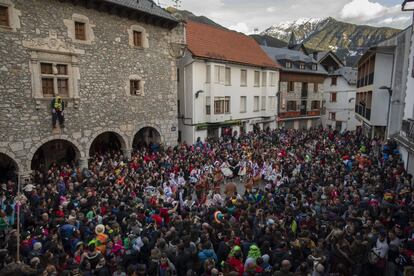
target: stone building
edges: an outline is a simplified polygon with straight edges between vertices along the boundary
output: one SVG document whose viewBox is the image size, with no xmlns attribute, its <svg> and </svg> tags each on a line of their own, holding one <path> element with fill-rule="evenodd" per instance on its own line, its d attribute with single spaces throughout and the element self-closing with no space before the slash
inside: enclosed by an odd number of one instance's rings
<svg viewBox="0 0 414 276">
<path fill-rule="evenodd" d="M 288 48 L 277 48 L 262 46 L 262 48 L 268 55 L 271 58 L 282 66 L 280 73 L 280 81 L 278 97 L 278 126 L 293 129 L 300 129 L 314 127 L 321 125 L 321 112 L 323 96 L 323 84 L 326 77 L 327 73 L 323 66 L 320 66 L 314 58 L 307 53 L 302 45 L 293 45 Z"/>
<path fill-rule="evenodd" d="M 89 155 L 104 148 L 121 149 L 126 157 L 130 154 L 134 144 L 156 142 L 173 145 L 177 142 L 177 102 L 176 61 L 183 49 L 185 43 L 183 25 L 170 14 L 149 0 L 132 1 L 128 0 L 80 0 L 76 1 L 36 0 L 0 0 L 0 170 L 3 181 L 14 169 L 25 177 L 34 169 L 46 167 L 52 162 L 78 162 L 81 167 L 86 167 Z M 51 120 L 51 100 L 56 96 L 61 96 L 65 102 L 65 128 L 52 129 Z"/>
</svg>

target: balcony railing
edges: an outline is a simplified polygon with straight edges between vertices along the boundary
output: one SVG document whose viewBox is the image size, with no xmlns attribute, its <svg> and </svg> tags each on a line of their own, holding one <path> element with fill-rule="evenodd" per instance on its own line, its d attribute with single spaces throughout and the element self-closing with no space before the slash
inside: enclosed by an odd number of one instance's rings
<svg viewBox="0 0 414 276">
<path fill-rule="evenodd" d="M 294 118 L 299 117 L 316 116 L 320 116 L 321 114 L 321 110 L 313 110 L 311 111 L 301 110 L 299 111 L 291 111 L 283 112 L 279 113 L 279 118 Z"/>
<path fill-rule="evenodd" d="M 408 139 L 414 141 L 414 120 L 410 119 L 406 120 L 403 120 L 402 125 L 401 131 L 403 135 L 404 136 Z"/>
<path fill-rule="evenodd" d="M 321 111 L 319 110 L 314 110 L 312 111 L 308 111 L 307 115 L 310 116 L 320 116 L 321 115 Z"/>
<path fill-rule="evenodd" d="M 356 105 L 355 110 L 355 112 L 368 120 L 370 120 L 371 116 L 371 109 L 366 107 L 367 106 L 361 105 Z"/>
</svg>

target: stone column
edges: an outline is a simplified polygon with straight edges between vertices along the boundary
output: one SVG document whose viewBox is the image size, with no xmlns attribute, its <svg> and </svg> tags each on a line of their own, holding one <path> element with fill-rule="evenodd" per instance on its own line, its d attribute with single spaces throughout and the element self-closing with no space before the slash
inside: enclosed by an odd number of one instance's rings
<svg viewBox="0 0 414 276">
<path fill-rule="evenodd" d="M 20 184 L 21 186 L 22 189 L 25 185 L 25 184 L 30 182 L 31 175 L 32 171 L 28 170 L 30 171 L 25 171 L 21 172 L 19 176 L 19 180 L 22 182 Z"/>
<path fill-rule="evenodd" d="M 122 149 L 122 150 L 124 157 L 128 159 L 129 161 L 131 158 L 132 151 L 131 149 L 127 149 L 126 148 Z"/>
<path fill-rule="evenodd" d="M 81 170 L 86 168 L 87 170 L 88 166 L 88 158 L 86 157 L 81 157 L 79 160 L 79 166 Z"/>
</svg>

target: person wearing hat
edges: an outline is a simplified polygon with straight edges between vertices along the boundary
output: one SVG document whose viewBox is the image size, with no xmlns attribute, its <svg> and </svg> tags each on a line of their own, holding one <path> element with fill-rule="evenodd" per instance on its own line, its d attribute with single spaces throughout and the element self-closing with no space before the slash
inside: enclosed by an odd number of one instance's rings
<svg viewBox="0 0 414 276">
<path fill-rule="evenodd" d="M 106 244 L 108 240 L 108 235 L 105 234 L 105 226 L 101 224 L 100 224 L 95 227 L 95 235 L 96 233 L 95 242 L 96 242 L 95 245 L 98 251 L 99 251 L 104 255 L 106 252 Z"/>
<path fill-rule="evenodd" d="M 64 128 L 64 112 L 65 104 L 61 97 L 60 96 L 56 96 L 51 102 L 52 114 L 52 124 L 53 128 L 56 128 L 56 122 L 59 121 L 59 124 L 61 128 Z"/>
</svg>

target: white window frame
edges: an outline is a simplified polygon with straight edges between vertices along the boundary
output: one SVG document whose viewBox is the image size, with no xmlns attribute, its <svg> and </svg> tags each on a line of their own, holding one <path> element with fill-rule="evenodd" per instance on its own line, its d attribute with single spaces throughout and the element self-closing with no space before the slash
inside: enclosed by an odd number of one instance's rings
<svg viewBox="0 0 414 276">
<path fill-rule="evenodd" d="M 262 72 L 262 86 L 265 87 L 267 86 L 267 72 L 263 71 L 265 72 Z"/>
<path fill-rule="evenodd" d="M 270 85 L 271 87 L 275 87 L 276 85 L 276 73 L 274 72 L 270 72 Z"/>
<path fill-rule="evenodd" d="M 272 111 L 276 110 L 276 97 L 274 96 L 269 96 L 269 110 Z"/>
<path fill-rule="evenodd" d="M 254 71 L 254 87 L 260 87 L 260 80 L 261 74 L 260 76 L 260 71 Z"/>
<path fill-rule="evenodd" d="M 247 97 L 245 96 L 241 96 L 240 99 L 240 113 L 246 113 L 247 111 Z"/>
<path fill-rule="evenodd" d="M 266 96 L 262 96 L 261 99 L 261 110 L 264 111 L 266 110 Z"/>
<path fill-rule="evenodd" d="M 231 86 L 231 68 L 229 67 L 225 67 L 225 85 L 227 86 Z"/>
<path fill-rule="evenodd" d="M 231 113 L 230 108 L 231 110 L 231 98 L 230 96 L 227 96 L 223 97 L 215 97 L 214 100 L 214 114 L 218 115 L 223 114 L 227 114 Z M 220 111 L 216 112 L 216 102 L 219 102 Z M 228 106 L 227 104 L 228 101 Z"/>
<path fill-rule="evenodd" d="M 288 60 L 286 62 L 286 68 L 288 68 L 288 69 L 292 68 L 292 62 Z"/>
<path fill-rule="evenodd" d="M 240 80 L 241 78 L 240 84 L 241 82 L 241 86 L 246 87 L 247 85 L 248 74 L 246 69 L 241 69 L 241 76 Z"/>
<path fill-rule="evenodd" d="M 253 112 L 259 112 L 260 108 L 260 97 L 258 96 L 254 96 L 253 101 Z"/>
<path fill-rule="evenodd" d="M 225 66 L 217 65 L 214 66 L 215 83 L 220 84 L 225 84 Z"/>
</svg>

